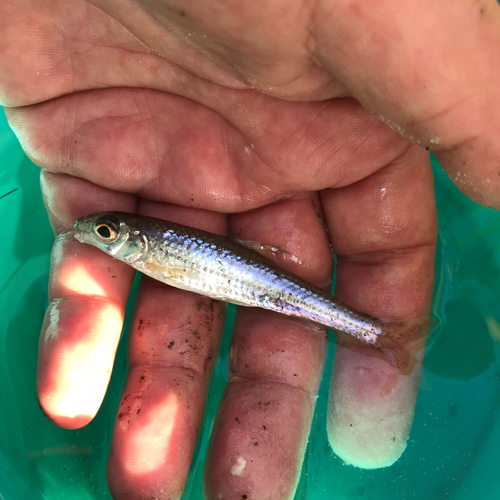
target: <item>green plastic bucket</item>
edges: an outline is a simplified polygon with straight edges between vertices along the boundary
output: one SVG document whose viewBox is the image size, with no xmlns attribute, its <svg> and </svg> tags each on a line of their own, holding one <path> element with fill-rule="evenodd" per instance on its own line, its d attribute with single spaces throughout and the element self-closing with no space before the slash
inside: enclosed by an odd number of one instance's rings
<svg viewBox="0 0 500 500">
<path fill-rule="evenodd" d="M 441 328 L 426 357 L 424 389 L 420 393 L 407 450 L 396 464 L 386 469 L 364 470 L 345 465 L 330 449 L 326 435 L 326 405 L 334 344 L 330 349 L 306 457 L 296 499 L 337 499 L 496 500 L 500 498 L 500 339 L 500 213 L 480 207 L 462 196 L 436 164 L 435 170 L 440 228 L 434 313 L 441 321 Z M 38 183 L 39 171 L 24 154 L 9 128 L 2 111 L 0 115 L 0 210 L 2 229 L 2 248 L 0 258 L 0 500 L 96 500 L 109 499 L 105 478 L 105 467 L 114 417 L 126 371 L 125 345 L 127 332 L 124 332 L 106 399 L 94 421 L 84 429 L 73 431 L 60 429 L 45 418 L 38 405 L 35 390 L 36 355 L 39 331 L 47 303 L 49 259 L 53 238 L 43 206 Z M 234 311 L 230 308 L 223 343 L 211 384 L 206 416 L 184 496 L 185 500 L 201 499 L 201 476 L 212 423 L 227 377 L 228 344 Z"/>
</svg>

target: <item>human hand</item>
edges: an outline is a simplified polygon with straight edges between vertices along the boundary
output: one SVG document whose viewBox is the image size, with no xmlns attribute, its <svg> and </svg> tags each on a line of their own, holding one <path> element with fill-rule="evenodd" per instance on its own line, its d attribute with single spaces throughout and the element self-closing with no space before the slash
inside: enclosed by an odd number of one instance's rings
<svg viewBox="0 0 500 500">
<path fill-rule="evenodd" d="M 377 316 L 414 316 L 427 314 L 431 293 L 436 225 L 431 175 L 426 154 L 388 129 L 348 96 L 353 96 L 413 139 L 433 149 L 464 190 L 486 204 L 498 206 L 499 187 L 496 178 L 495 106 L 496 4 L 485 4 L 480 36 L 464 6 L 454 6 L 438 42 L 418 32 L 419 39 L 434 44 L 427 52 L 414 38 L 404 19 L 416 24 L 416 17 L 392 16 L 378 4 L 377 11 L 349 9 L 341 2 L 331 4 L 340 15 L 333 19 L 326 3 L 309 13 L 304 3 L 237 5 L 237 13 L 214 2 L 162 11 L 163 3 L 148 3 L 159 23 L 131 2 L 70 2 L 2 4 L 0 93 L 11 123 L 28 154 L 43 168 L 66 175 L 42 172 L 42 185 L 56 240 L 50 289 L 51 302 L 42 334 L 39 364 L 39 397 L 44 410 L 57 424 L 72 428 L 86 424 L 97 411 L 109 378 L 132 271 L 65 236 L 77 216 L 96 210 L 136 211 L 220 232 L 284 247 L 297 258 L 288 268 L 321 286 L 328 286 L 332 268 L 328 240 L 311 201 L 322 209 L 338 259 L 336 295 L 356 308 Z M 144 495 L 176 498 L 182 491 L 203 410 L 206 389 L 222 327 L 221 305 L 144 280 L 138 297 L 130 342 L 130 371 L 117 418 L 108 468 L 109 487 L 116 498 Z M 246 309 L 240 312 L 233 337 L 232 373 L 214 430 L 205 486 L 208 497 L 288 498 L 295 487 L 322 367 L 326 340 L 312 327 Z M 383 466 L 395 460 L 403 450 L 413 413 L 416 386 L 360 347 L 337 348 L 328 429 L 334 450 L 345 460 L 363 466 Z M 443 4 L 417 11 L 438 20 Z M 173 349 L 187 334 L 197 349 Z M 443 70 L 443 59 L 457 71 L 452 75 Z M 466 49 L 452 37 L 456 28 Z M 472 56 L 481 55 L 471 72 Z M 258 447 L 249 439 L 259 432 Z M 258 402 L 270 402 L 264 413 Z M 397 408 L 398 418 L 388 421 Z"/>
</svg>

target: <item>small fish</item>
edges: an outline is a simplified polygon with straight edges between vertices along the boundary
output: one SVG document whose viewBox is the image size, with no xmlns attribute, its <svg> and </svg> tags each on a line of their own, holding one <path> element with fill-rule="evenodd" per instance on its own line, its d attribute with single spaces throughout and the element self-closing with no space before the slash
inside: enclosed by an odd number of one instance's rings
<svg viewBox="0 0 500 500">
<path fill-rule="evenodd" d="M 258 307 L 295 317 L 303 318 L 347 334 L 365 343 L 374 345 L 389 361 L 403 372 L 411 371 L 408 351 L 401 345 L 408 335 L 401 335 L 408 325 L 403 322 L 388 323 L 354 310 L 328 293 L 280 267 L 269 259 L 238 241 L 197 229 L 158 219 L 119 212 L 105 212 L 92 214 L 78 219 L 75 224 L 75 236 L 78 241 L 95 246 L 111 256 L 126 263 L 145 274 L 166 284 L 219 300 L 243 306 Z"/>
</svg>

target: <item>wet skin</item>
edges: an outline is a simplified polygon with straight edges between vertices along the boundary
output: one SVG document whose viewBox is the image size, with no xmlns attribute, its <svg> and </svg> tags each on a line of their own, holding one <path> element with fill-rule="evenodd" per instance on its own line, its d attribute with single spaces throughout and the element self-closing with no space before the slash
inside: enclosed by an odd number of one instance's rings
<svg viewBox="0 0 500 500">
<path fill-rule="evenodd" d="M 328 287 L 333 267 L 328 238 L 312 203 L 322 211 L 338 261 L 336 294 L 355 309 L 380 317 L 428 315 L 432 291 L 436 220 L 432 177 L 426 147 L 434 151 L 460 189 L 487 206 L 500 207 L 499 100 L 500 11 L 496 2 L 370 2 L 343 1 L 205 2 L 201 3 L 111 0 L 50 2 L 6 0 L 0 5 L 0 101 L 27 154 L 42 168 L 42 190 L 56 238 L 50 284 L 50 303 L 40 340 L 38 394 L 43 409 L 56 424 L 75 429 L 89 422 L 97 411 L 108 383 L 133 270 L 66 235 L 77 217 L 101 210 L 133 211 L 285 248 L 298 259 L 281 264 L 319 286 Z M 116 421 L 108 469 L 108 483 L 114 498 L 177 498 L 181 495 L 195 443 L 223 324 L 222 305 L 144 279 L 138 296 L 130 341 L 130 369 Z M 231 377 L 215 424 L 205 475 L 206 498 L 286 499 L 292 497 L 308 433 L 326 346 L 325 334 L 310 325 L 251 310 L 239 311 L 232 342 Z M 339 339 L 331 391 L 328 431 L 333 450 L 348 462 L 365 468 L 390 465 L 402 453 L 412 420 L 417 386 L 360 345 Z M 197 348 L 181 349 L 179 343 L 186 340 Z"/>
</svg>

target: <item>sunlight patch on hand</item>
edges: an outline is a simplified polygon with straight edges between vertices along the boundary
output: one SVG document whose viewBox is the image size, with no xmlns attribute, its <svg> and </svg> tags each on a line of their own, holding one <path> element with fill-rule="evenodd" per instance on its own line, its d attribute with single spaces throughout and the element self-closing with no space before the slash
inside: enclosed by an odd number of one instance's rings
<svg viewBox="0 0 500 500">
<path fill-rule="evenodd" d="M 92 417 L 97 413 L 107 388 L 113 365 L 115 352 L 121 329 L 123 317 L 117 306 L 110 304 L 99 304 L 101 309 L 95 319 L 95 327 L 89 336 L 77 336 L 77 341 L 63 337 L 61 327 L 52 320 L 60 321 L 60 315 L 64 323 L 65 316 L 62 312 L 57 314 L 50 313 L 50 323 L 45 333 L 45 343 L 52 339 L 51 350 L 55 360 L 54 373 L 59 374 L 56 385 L 44 396 L 43 405 L 52 417 L 72 418 L 83 415 L 88 415 Z"/>
<path fill-rule="evenodd" d="M 84 266 L 80 264 L 77 264 L 66 272 L 64 277 L 62 279 L 62 283 L 64 287 L 69 292 L 82 295 L 91 296 L 106 297 L 107 295 L 104 289 Z"/>
<path fill-rule="evenodd" d="M 145 418 L 138 417 L 138 424 L 130 435 L 130 447 L 135 455 L 135 459 L 125 463 L 129 473 L 135 475 L 139 475 L 153 471 L 162 467 L 164 463 L 170 461 L 169 456 L 177 452 L 177 446 L 174 446 L 173 442 L 174 435 L 173 431 L 179 418 L 181 413 L 180 402 L 177 394 L 171 392 L 166 394 L 162 402 L 153 408 L 148 409 L 149 419 L 147 413 Z"/>
<path fill-rule="evenodd" d="M 92 272 L 94 269 L 92 266 L 92 260 L 84 260 L 85 264 L 80 261 L 81 256 L 73 251 L 76 242 L 72 233 L 60 234 L 55 240 L 52 252 L 52 265 L 54 269 L 58 269 L 59 279 L 65 294 L 74 294 L 103 297 L 107 296 L 105 290 L 99 283 L 97 279 L 93 277 Z"/>
</svg>

